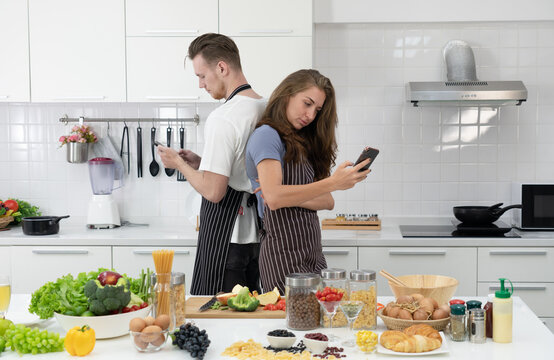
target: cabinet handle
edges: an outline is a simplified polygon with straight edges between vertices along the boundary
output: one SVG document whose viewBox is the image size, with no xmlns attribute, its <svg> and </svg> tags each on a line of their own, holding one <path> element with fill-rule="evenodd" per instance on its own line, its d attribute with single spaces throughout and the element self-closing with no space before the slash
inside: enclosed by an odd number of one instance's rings
<svg viewBox="0 0 554 360">
<path fill-rule="evenodd" d="M 489 255 L 547 255 L 547 251 L 545 250 L 491 250 L 493 251 L 489 251 Z"/>
<path fill-rule="evenodd" d="M 530 286 L 522 285 L 516 285 L 518 286 L 514 286 L 514 290 L 531 290 L 544 291 L 546 290 L 546 286 L 536 286 L 528 285 Z M 489 286 L 489 290 L 500 290 L 500 286 L 496 285 L 492 286 Z"/>
<path fill-rule="evenodd" d="M 154 250 L 133 250 L 133 253 L 139 255 L 151 255 L 153 251 Z M 191 251 L 187 250 L 175 250 L 174 253 L 180 255 L 189 255 Z"/>
<path fill-rule="evenodd" d="M 199 32 L 199 30 L 197 29 L 184 29 L 182 30 L 146 30 L 145 32 L 149 34 L 166 34 L 177 33 L 182 34 L 180 33 L 187 34 L 195 34 Z"/>
<path fill-rule="evenodd" d="M 107 98 L 104 96 L 68 96 L 66 97 L 56 97 L 52 99 L 55 100 L 78 100 L 83 101 L 89 100 L 94 101 L 103 100 Z"/>
<path fill-rule="evenodd" d="M 323 254 L 326 255 L 348 255 L 350 251 L 348 250 L 323 250 Z"/>
<path fill-rule="evenodd" d="M 252 29 L 248 30 L 239 30 L 239 33 L 251 34 L 262 33 L 273 33 L 278 34 L 291 33 L 294 31 L 291 29 Z"/>
<path fill-rule="evenodd" d="M 410 251 L 404 250 L 389 250 L 389 255 L 442 255 L 446 255 L 446 250 L 408 250 Z"/>
<path fill-rule="evenodd" d="M 146 96 L 146 99 L 149 100 L 198 100 L 199 98 L 199 96 Z"/>
<path fill-rule="evenodd" d="M 9 95 L 0 95 L 0 99 L 4 100 L 9 98 Z"/>
<path fill-rule="evenodd" d="M 88 250 L 84 249 L 34 249 L 33 248 L 32 253 L 37 254 L 88 254 L 89 252 Z"/>
</svg>

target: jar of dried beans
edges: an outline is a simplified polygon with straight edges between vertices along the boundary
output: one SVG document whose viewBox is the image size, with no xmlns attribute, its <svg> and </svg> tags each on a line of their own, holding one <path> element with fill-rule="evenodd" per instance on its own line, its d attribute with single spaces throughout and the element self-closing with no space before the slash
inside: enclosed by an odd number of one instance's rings
<svg viewBox="0 0 554 360">
<path fill-rule="evenodd" d="M 318 274 L 306 273 L 294 273 L 286 276 L 285 282 L 286 288 L 285 287 L 287 301 L 286 312 L 286 324 L 289 329 L 298 330 L 311 330 L 319 327 L 320 321 L 320 307 L 315 294 L 320 284 L 321 278 Z"/>
</svg>

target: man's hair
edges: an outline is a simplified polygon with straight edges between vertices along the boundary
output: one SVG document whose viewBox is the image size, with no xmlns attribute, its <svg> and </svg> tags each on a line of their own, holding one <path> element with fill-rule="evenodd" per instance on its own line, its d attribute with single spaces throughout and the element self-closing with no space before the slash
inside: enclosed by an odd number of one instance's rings
<svg viewBox="0 0 554 360">
<path fill-rule="evenodd" d="M 242 70 L 241 67 L 240 57 L 238 48 L 233 40 L 225 35 L 212 33 L 206 33 L 193 40 L 188 49 L 188 56 L 192 61 L 197 55 L 201 55 L 210 66 L 220 61 L 224 61 L 231 67 L 237 70 Z"/>
</svg>

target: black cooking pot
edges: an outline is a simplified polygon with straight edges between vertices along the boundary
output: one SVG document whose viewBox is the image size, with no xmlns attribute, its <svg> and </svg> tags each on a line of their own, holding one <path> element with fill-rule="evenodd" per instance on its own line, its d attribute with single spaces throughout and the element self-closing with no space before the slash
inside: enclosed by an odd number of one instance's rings
<svg viewBox="0 0 554 360">
<path fill-rule="evenodd" d="M 59 221 L 64 218 L 68 218 L 69 214 L 65 216 L 58 217 L 54 216 L 44 216 L 24 217 L 22 220 L 22 225 L 23 233 L 27 235 L 46 235 L 55 234 L 59 232 Z"/>
<path fill-rule="evenodd" d="M 457 206 L 453 208 L 454 216 L 460 221 L 465 224 L 478 225 L 485 225 L 490 224 L 498 220 L 501 215 L 508 210 L 516 208 L 522 208 L 522 204 L 507 206 L 503 208 L 499 207 L 504 203 L 499 203 L 488 207 L 486 206 Z"/>
</svg>

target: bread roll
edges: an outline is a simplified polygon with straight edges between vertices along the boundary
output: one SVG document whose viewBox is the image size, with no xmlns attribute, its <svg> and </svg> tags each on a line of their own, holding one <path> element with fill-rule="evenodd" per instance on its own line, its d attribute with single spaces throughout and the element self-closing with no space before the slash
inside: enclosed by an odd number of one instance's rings
<svg viewBox="0 0 554 360">
<path fill-rule="evenodd" d="M 442 346 L 442 339 L 437 331 L 428 325 L 419 324 L 421 325 L 415 325 L 405 329 L 403 332 L 399 331 L 386 331 L 381 334 L 380 341 L 381 345 L 388 349 L 396 352 L 413 353 L 418 353 L 432 351 Z"/>
</svg>

